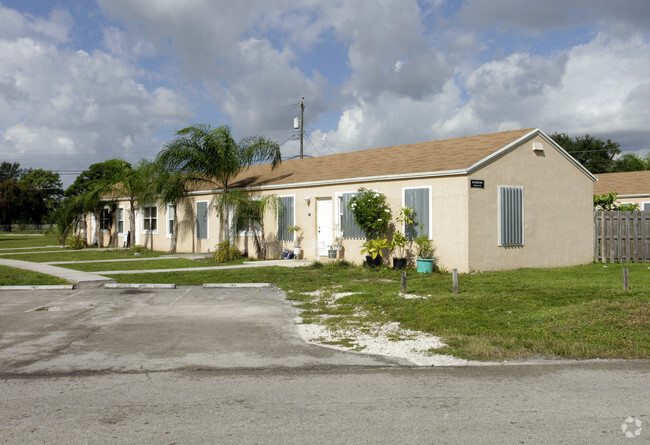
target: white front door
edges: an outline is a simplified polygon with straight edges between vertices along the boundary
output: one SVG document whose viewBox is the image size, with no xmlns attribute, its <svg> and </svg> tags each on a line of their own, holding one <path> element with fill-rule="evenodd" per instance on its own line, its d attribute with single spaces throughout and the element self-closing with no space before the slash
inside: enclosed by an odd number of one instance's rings
<svg viewBox="0 0 650 445">
<path fill-rule="evenodd" d="M 329 247 L 333 242 L 333 223 L 332 202 L 332 198 L 318 198 L 316 201 L 317 223 L 317 248 L 319 256 L 327 256 Z"/>
</svg>

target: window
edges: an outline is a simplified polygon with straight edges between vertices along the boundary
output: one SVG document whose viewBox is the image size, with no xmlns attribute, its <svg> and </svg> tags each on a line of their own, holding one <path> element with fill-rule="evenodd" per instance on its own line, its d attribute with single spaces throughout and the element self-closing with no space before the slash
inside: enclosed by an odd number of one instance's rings
<svg viewBox="0 0 650 445">
<path fill-rule="evenodd" d="M 122 234 L 120 233 L 124 233 L 124 208 L 118 208 L 117 210 L 116 219 L 117 229 L 117 233 Z"/>
<path fill-rule="evenodd" d="M 208 201 L 196 201 L 196 239 L 208 239 Z"/>
<path fill-rule="evenodd" d="M 348 205 L 351 198 L 356 195 L 355 191 L 350 193 L 343 193 L 338 196 L 338 214 L 339 229 L 342 233 L 342 239 L 365 239 L 365 233 L 361 227 L 355 221 L 353 213 L 349 210 Z"/>
<path fill-rule="evenodd" d="M 110 229 L 112 225 L 112 214 L 109 209 L 105 208 L 101 210 L 100 217 L 100 229 L 103 230 L 110 230 Z"/>
<path fill-rule="evenodd" d="M 423 187 L 421 188 L 407 188 L 403 189 L 404 197 L 404 205 L 414 211 L 414 224 L 408 224 L 404 229 L 406 237 L 411 240 L 423 234 L 425 234 L 431 238 L 430 224 L 431 218 L 430 203 L 431 187 Z"/>
<path fill-rule="evenodd" d="M 295 225 L 294 222 L 295 215 L 294 210 L 294 196 L 278 197 L 278 216 L 277 237 L 278 241 L 294 241 L 294 233 L 286 231 L 288 228 Z"/>
<path fill-rule="evenodd" d="M 524 226 L 523 222 L 524 204 L 523 199 L 524 191 L 522 187 L 499 186 L 499 246 L 523 246 L 524 242 Z"/>
<path fill-rule="evenodd" d="M 644 202 L 641 208 L 641 210 L 646 211 L 650 211 L 650 202 Z"/>
<path fill-rule="evenodd" d="M 156 233 L 157 231 L 157 206 L 147 206 L 142 208 L 143 214 L 143 232 Z"/>
<path fill-rule="evenodd" d="M 167 221 L 166 228 L 166 234 L 167 238 L 172 238 L 174 234 L 174 224 L 175 206 L 171 204 L 167 204 L 166 221 Z"/>
</svg>

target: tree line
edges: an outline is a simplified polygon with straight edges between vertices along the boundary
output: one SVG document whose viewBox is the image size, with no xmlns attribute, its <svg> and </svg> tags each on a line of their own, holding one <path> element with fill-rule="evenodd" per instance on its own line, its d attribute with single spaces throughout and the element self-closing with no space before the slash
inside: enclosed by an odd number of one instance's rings
<svg viewBox="0 0 650 445">
<path fill-rule="evenodd" d="M 602 139 L 593 137 L 588 134 L 584 136 L 572 137 L 565 133 L 555 133 L 550 137 L 575 158 L 579 162 L 593 174 L 634 171 L 650 170 L 650 152 L 645 158 L 635 154 L 629 153 L 621 155 L 620 144 L 609 139 Z"/>
<path fill-rule="evenodd" d="M 5 230 L 11 231 L 11 224 L 49 224 L 53 222 L 55 210 L 63 197 L 62 183 L 59 174 L 41 169 L 23 169 L 17 161 L 12 163 L 4 161 L 0 165 L 0 225 Z"/>
</svg>

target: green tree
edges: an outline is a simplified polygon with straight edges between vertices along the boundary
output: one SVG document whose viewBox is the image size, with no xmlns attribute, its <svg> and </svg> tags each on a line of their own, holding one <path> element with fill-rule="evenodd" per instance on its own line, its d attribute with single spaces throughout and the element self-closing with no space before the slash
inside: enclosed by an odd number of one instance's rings
<svg viewBox="0 0 650 445">
<path fill-rule="evenodd" d="M 22 171 L 18 162 L 11 163 L 4 160 L 0 165 L 0 183 L 4 183 L 5 181 L 10 180 L 16 181 L 21 177 Z"/>
<path fill-rule="evenodd" d="M 639 171 L 650 170 L 650 155 L 645 158 L 645 159 L 640 156 L 636 154 L 632 154 L 628 153 L 623 155 L 615 160 L 611 169 L 612 172 L 620 172 Z"/>
<path fill-rule="evenodd" d="M 168 203 L 173 209 L 172 226 L 169 231 L 171 232 L 171 239 L 170 252 L 175 253 L 177 248 L 178 232 L 179 224 L 177 214 L 178 206 L 187 195 L 188 190 L 186 181 L 184 179 L 184 175 L 174 171 L 167 170 L 164 165 L 160 165 L 155 162 L 154 175 L 154 193 L 158 198 L 158 202 L 165 207 Z"/>
<path fill-rule="evenodd" d="M 267 254 L 264 221 L 264 216 L 269 209 L 275 214 L 278 208 L 278 199 L 276 195 L 266 195 L 262 196 L 258 195 L 245 193 L 237 191 L 229 193 L 228 204 L 232 206 L 234 210 L 232 229 L 232 236 L 237 238 L 240 234 L 244 233 L 246 237 L 252 235 L 254 246 L 256 250 L 257 257 L 261 259 L 265 259 Z M 248 253 L 248 245 L 245 244 L 246 254 Z"/>
<path fill-rule="evenodd" d="M 25 199 L 23 212 L 25 217 L 28 217 L 34 224 L 41 224 L 45 222 L 51 222 L 56 209 L 63 197 L 62 183 L 59 174 L 41 169 L 28 169 L 23 171 L 18 183 L 22 186 L 25 192 Z"/>
<path fill-rule="evenodd" d="M 236 142 L 228 125 L 214 128 L 207 124 L 197 124 L 178 131 L 175 139 L 164 147 L 157 157 L 156 162 L 167 171 L 181 174 L 184 181 L 195 185 L 208 184 L 220 191 L 216 202 L 221 224 L 219 242 L 229 238 L 229 210 L 225 198 L 231 190 L 231 179 L 254 163 L 270 162 L 274 168 L 281 160 L 280 148 L 278 144 L 262 137 L 249 137 Z"/>
<path fill-rule="evenodd" d="M 123 169 L 115 175 L 113 180 L 114 184 L 110 190 L 114 197 L 126 197 L 129 203 L 129 223 L 130 236 L 127 244 L 131 247 L 136 229 L 136 220 L 135 216 L 136 202 L 141 204 L 153 201 L 155 196 L 154 183 L 155 165 L 151 162 L 145 159 L 141 159 L 134 168 L 130 166 Z M 153 237 L 150 237 L 151 243 L 151 248 L 153 251 Z"/>
<path fill-rule="evenodd" d="M 117 159 L 113 159 L 90 165 L 88 170 L 79 175 L 71 186 L 64 193 L 65 197 L 61 211 L 57 213 L 57 225 L 64 243 L 69 230 L 75 227 L 80 216 L 87 213 L 92 213 L 97 221 L 95 234 L 100 246 L 102 242 L 100 224 L 101 212 L 106 206 L 105 198 L 111 191 L 114 185 L 131 165 L 125 161 Z"/>
<path fill-rule="evenodd" d="M 610 172 L 614 163 L 614 157 L 621 153 L 620 144 L 609 139 L 606 140 L 595 138 L 586 133 L 584 137 L 571 137 L 564 133 L 556 133 L 550 136 L 556 142 L 593 174 Z"/>
</svg>

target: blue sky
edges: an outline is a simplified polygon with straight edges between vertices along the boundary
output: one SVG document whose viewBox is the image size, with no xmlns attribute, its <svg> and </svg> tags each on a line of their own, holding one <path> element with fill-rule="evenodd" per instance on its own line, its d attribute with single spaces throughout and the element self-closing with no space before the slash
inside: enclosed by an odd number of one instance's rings
<svg viewBox="0 0 650 445">
<path fill-rule="evenodd" d="M 0 0 L 0 160 L 19 161 L 22 166 L 77 173 L 92 163 L 116 157 L 135 162 L 141 158 L 153 159 L 161 146 L 172 139 L 176 130 L 197 122 L 231 126 L 238 137 L 263 134 L 283 144 L 284 157 L 296 156 L 298 146 L 292 124 L 301 97 L 305 97 L 306 153 L 315 156 L 353 150 L 536 126 L 548 133 L 566 132 L 574 136 L 586 133 L 619 141 L 625 151 L 646 154 L 650 149 L 650 4 L 645 0 L 580 0 L 460 1 L 430 0 L 318 1 L 252 0 L 235 2 L 218 0 L 104 0 L 76 2 L 49 0 Z"/>
</svg>

